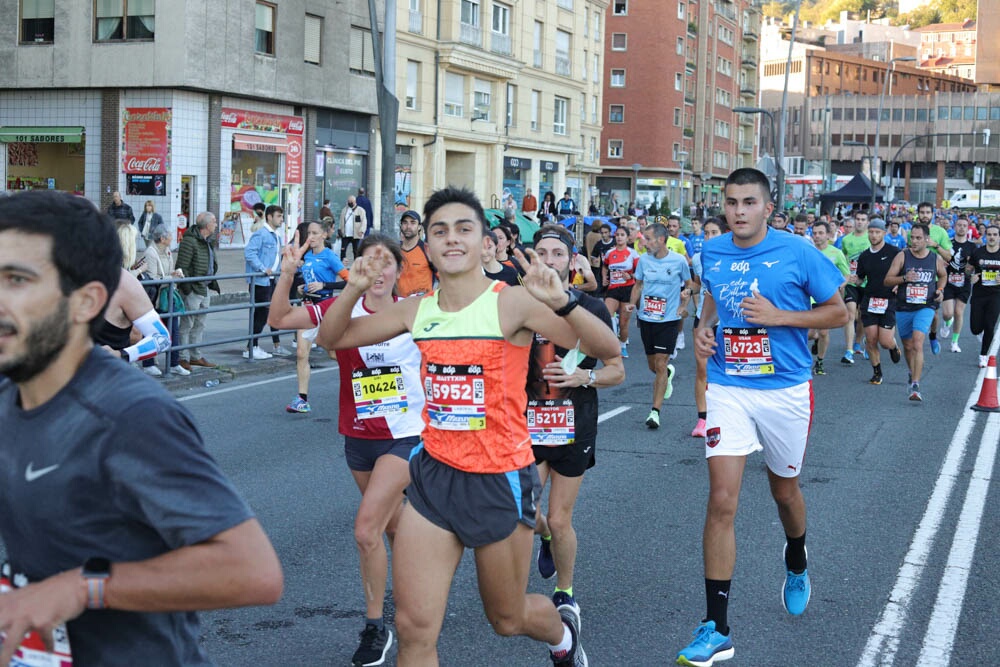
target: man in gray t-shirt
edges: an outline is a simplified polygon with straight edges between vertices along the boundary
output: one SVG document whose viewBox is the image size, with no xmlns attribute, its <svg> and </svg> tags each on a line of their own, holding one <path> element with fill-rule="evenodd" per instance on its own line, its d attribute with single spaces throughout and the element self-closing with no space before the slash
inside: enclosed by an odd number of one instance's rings
<svg viewBox="0 0 1000 667">
<path fill-rule="evenodd" d="M 10 639 L 37 630 L 45 640 L 65 622 L 74 666 L 211 665 L 198 643 L 199 627 L 195 610 L 272 603 L 280 597 L 283 577 L 274 550 L 250 510 L 208 454 L 190 414 L 152 380 L 92 344 L 91 334 L 100 324 L 109 295 L 116 289 L 121 256 L 112 223 L 87 201 L 55 192 L 34 192 L 0 199 L 0 456 L 0 529 L 15 590 L 0 596 L 0 628 Z M 0 665 L 7 665 L 18 642 L 7 641 L 0 652 Z"/>
</svg>

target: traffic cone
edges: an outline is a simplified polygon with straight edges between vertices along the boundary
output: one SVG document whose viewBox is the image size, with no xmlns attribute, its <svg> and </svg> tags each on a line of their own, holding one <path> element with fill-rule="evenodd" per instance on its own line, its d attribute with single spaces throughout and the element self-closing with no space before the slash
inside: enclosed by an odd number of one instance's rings
<svg viewBox="0 0 1000 667">
<path fill-rule="evenodd" d="M 990 356 L 988 362 L 986 369 L 986 374 L 982 386 L 980 395 L 977 404 L 971 407 L 972 410 L 987 412 L 1000 412 L 1000 402 L 998 402 L 997 387 L 997 365 L 996 356 Z"/>
</svg>

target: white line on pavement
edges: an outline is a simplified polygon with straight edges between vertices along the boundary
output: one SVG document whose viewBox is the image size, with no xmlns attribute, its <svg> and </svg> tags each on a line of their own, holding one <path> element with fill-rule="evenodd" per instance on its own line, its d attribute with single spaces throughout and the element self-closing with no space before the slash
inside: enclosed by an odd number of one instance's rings
<svg viewBox="0 0 1000 667">
<path fill-rule="evenodd" d="M 621 406 L 598 416 L 598 420 L 597 420 L 599 424 L 620 414 L 630 409 L 630 406 Z"/>
<path fill-rule="evenodd" d="M 240 385 L 234 386 L 226 387 L 210 391 L 201 392 L 176 399 L 180 402 L 188 401 L 198 399 L 209 396 L 227 393 L 250 388 L 267 384 L 297 378 L 296 374 L 289 374 Z M 313 370 L 311 375 L 316 375 L 335 370 L 339 367 L 336 364 L 330 367 Z"/>
<path fill-rule="evenodd" d="M 950 664 L 957 626 L 961 613 L 973 559 L 980 530 L 982 517 L 997 452 L 997 443 L 1000 438 L 1000 414 L 993 413 L 988 418 L 966 497 L 955 532 L 955 536 L 930 619 L 917 665 L 928 667 Z"/>
</svg>

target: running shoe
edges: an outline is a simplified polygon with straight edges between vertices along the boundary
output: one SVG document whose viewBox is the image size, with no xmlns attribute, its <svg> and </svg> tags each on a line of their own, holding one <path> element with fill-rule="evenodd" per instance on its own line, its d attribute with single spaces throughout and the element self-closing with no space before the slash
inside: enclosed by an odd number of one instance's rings
<svg viewBox="0 0 1000 667">
<path fill-rule="evenodd" d="M 303 400 L 300 396 L 296 396 L 286 407 L 286 412 L 291 413 L 308 413 L 311 411 L 311 407 L 307 400 Z"/>
<path fill-rule="evenodd" d="M 537 566 L 539 573 L 543 579 L 549 579 L 556 574 L 556 567 L 551 549 L 551 539 L 546 539 L 542 538 L 537 560 Z"/>
<path fill-rule="evenodd" d="M 889 352 L 891 360 L 894 364 L 899 363 L 901 356 L 898 346 L 894 346 Z"/>
<path fill-rule="evenodd" d="M 564 652 L 560 655 L 550 653 L 553 664 L 558 667 L 588 667 L 588 662 L 586 654 L 580 642 L 579 635 L 579 617 L 573 613 L 569 607 L 564 606 L 559 609 L 559 613 L 564 623 L 570 630 L 572 637 L 572 646 L 569 651 Z"/>
<path fill-rule="evenodd" d="M 910 387 L 909 400 L 912 401 L 922 401 L 922 397 L 919 388 L 919 383 L 913 382 Z"/>
<path fill-rule="evenodd" d="M 701 438 L 706 437 L 706 420 L 699 418 L 691 434 L 692 437 Z"/>
<path fill-rule="evenodd" d="M 627 343 L 621 343 L 621 356 L 624 358 L 628 358 L 629 356 L 628 352 Z"/>
<path fill-rule="evenodd" d="M 883 381 L 883 376 L 880 372 L 875 372 L 872 377 L 869 381 L 870 384 L 875 385 L 881 385 Z"/>
<path fill-rule="evenodd" d="M 715 621 L 705 621 L 692 633 L 695 638 L 690 644 L 679 652 L 677 656 L 677 664 L 692 667 L 711 667 L 717 661 L 722 661 L 730 659 L 734 656 L 735 651 L 730 637 L 716 631 Z"/>
<path fill-rule="evenodd" d="M 670 398 L 672 394 L 673 390 L 673 381 L 675 373 L 675 368 L 672 364 L 668 364 L 667 369 L 668 374 L 667 381 L 667 385 L 664 394 L 664 401 Z"/>
<path fill-rule="evenodd" d="M 675 350 L 681 350 L 685 349 L 685 335 L 682 330 L 678 335 L 675 346 Z"/>
<path fill-rule="evenodd" d="M 645 422 L 645 425 L 650 429 L 657 429 L 660 425 L 660 421 L 659 412 L 654 409 L 650 413 Z"/>
<path fill-rule="evenodd" d="M 275 345 L 272 352 L 273 356 L 277 356 L 281 357 L 292 356 L 293 353 L 280 345 Z"/>
<path fill-rule="evenodd" d="M 978 367 L 981 368 L 986 368 L 988 364 L 988 356 L 984 355 L 980 355 L 979 358 Z"/>
<path fill-rule="evenodd" d="M 153 365 L 154 366 L 142 367 L 143 372 L 152 377 L 162 377 L 162 372 L 157 366 Z"/>
<path fill-rule="evenodd" d="M 170 372 L 177 375 L 182 376 L 187 376 L 191 375 L 191 371 L 178 364 L 174 366 L 170 367 Z"/>
<path fill-rule="evenodd" d="M 253 346 L 252 350 L 253 360 L 264 360 L 268 359 L 272 357 L 272 355 L 261 349 L 257 346 Z M 244 350 L 243 354 L 243 358 L 249 359 L 251 352 L 248 350 Z"/>
<path fill-rule="evenodd" d="M 841 360 L 841 363 L 849 365 L 854 365 L 854 355 L 852 350 L 846 350 L 843 357 Z"/>
<path fill-rule="evenodd" d="M 950 335 L 951 331 L 951 323 L 947 322 L 943 322 L 939 328 L 938 333 L 938 338 L 946 338 Z"/>
<path fill-rule="evenodd" d="M 576 616 L 577 626 L 578 631 L 582 625 L 580 615 L 580 607 L 576 602 L 574 597 L 563 591 L 557 591 L 552 595 L 552 600 L 558 611 L 562 612 L 564 609 L 569 611 Z"/>
<path fill-rule="evenodd" d="M 811 596 L 811 586 L 808 574 L 808 570 L 804 570 L 801 574 L 796 574 L 791 571 L 786 571 L 786 578 L 782 588 L 782 602 L 785 609 L 788 613 L 794 616 L 801 615 L 805 611 Z"/>
<path fill-rule="evenodd" d="M 352 667 L 373 667 L 384 664 L 386 660 L 386 655 L 393 642 L 393 633 L 384 626 L 381 630 L 373 624 L 367 624 L 360 634 L 360 643 L 352 658 Z"/>
<path fill-rule="evenodd" d="M 961 349 L 957 341 L 953 341 L 950 346 L 950 351 L 953 353 L 961 353 Z"/>
<path fill-rule="evenodd" d="M 817 359 L 816 363 L 815 363 L 813 371 L 815 375 L 819 376 L 826 375 L 823 360 Z"/>
<path fill-rule="evenodd" d="M 937 355 L 941 352 L 941 347 L 940 342 L 936 339 L 932 339 L 930 342 L 930 347 L 932 354 Z"/>
<path fill-rule="evenodd" d="M 856 343 L 854 347 L 853 353 L 856 355 L 860 355 L 866 360 L 869 358 L 867 350 L 866 345 L 860 343 Z"/>
</svg>

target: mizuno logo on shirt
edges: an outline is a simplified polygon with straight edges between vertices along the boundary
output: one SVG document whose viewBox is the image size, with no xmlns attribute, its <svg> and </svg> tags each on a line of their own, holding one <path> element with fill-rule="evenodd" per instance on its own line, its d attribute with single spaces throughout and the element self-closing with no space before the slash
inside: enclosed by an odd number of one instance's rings
<svg viewBox="0 0 1000 667">
<path fill-rule="evenodd" d="M 57 464 L 43 468 L 37 470 L 33 469 L 33 462 L 29 462 L 25 474 L 25 478 L 26 482 L 31 482 L 55 470 L 60 466 Z"/>
<path fill-rule="evenodd" d="M 772 268 L 775 265 L 781 261 L 779 260 L 776 260 L 772 261 L 765 261 L 761 262 L 768 268 Z"/>
</svg>

